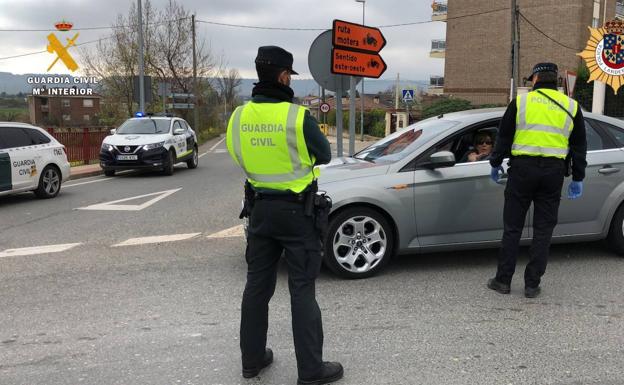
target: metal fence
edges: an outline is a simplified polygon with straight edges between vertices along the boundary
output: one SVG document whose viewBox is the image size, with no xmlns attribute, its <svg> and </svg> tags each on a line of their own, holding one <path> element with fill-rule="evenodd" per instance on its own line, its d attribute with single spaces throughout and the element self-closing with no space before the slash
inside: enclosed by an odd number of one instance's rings
<svg viewBox="0 0 624 385">
<path fill-rule="evenodd" d="M 98 161 L 101 145 L 104 138 L 110 134 L 110 127 L 94 127 L 89 128 L 46 128 L 47 131 L 57 140 L 66 147 L 66 151 L 69 162 L 73 164 L 88 164 Z"/>
</svg>

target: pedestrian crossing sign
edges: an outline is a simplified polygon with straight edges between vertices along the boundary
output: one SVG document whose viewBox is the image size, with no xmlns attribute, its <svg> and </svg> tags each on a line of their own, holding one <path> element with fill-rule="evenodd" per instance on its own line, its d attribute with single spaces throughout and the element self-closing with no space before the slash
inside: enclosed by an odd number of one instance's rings
<svg viewBox="0 0 624 385">
<path fill-rule="evenodd" d="M 414 99 L 414 90 L 412 89 L 406 89 L 402 90 L 402 97 L 404 102 L 413 101 Z"/>
</svg>

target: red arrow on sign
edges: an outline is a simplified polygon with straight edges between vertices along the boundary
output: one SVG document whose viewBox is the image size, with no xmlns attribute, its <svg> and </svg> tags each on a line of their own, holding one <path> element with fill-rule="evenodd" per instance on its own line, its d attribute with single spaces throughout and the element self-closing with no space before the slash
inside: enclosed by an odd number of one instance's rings
<svg viewBox="0 0 624 385">
<path fill-rule="evenodd" d="M 335 74 L 351 75 L 363 77 L 378 78 L 384 73 L 387 68 L 386 64 L 383 60 L 380 55 L 373 53 L 367 53 L 335 48 L 332 49 L 331 72 Z"/>
<path fill-rule="evenodd" d="M 386 41 L 380 30 L 376 28 L 348 22 L 340 20 L 333 20 L 333 33 L 332 40 L 334 46 L 343 48 L 376 53 L 380 51 L 386 44 Z"/>
</svg>

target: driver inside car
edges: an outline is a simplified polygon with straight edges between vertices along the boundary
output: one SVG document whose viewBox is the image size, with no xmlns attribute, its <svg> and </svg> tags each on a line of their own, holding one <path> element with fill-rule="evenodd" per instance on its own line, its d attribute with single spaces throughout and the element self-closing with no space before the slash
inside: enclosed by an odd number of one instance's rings
<svg viewBox="0 0 624 385">
<path fill-rule="evenodd" d="M 473 143 L 473 149 L 471 150 L 463 157 L 462 162 L 472 162 L 488 160 L 491 153 L 493 149 L 494 141 L 491 134 L 488 132 L 480 132 L 475 135 Z"/>
</svg>

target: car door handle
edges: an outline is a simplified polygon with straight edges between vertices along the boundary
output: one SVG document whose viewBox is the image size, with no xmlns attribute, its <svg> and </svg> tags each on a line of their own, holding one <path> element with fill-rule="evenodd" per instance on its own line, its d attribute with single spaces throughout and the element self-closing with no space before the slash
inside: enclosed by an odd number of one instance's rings
<svg viewBox="0 0 624 385">
<path fill-rule="evenodd" d="M 620 170 L 619 168 L 615 168 L 609 165 L 606 165 L 602 167 L 604 168 L 599 169 L 598 171 L 600 174 L 607 175 L 619 172 Z"/>
</svg>

